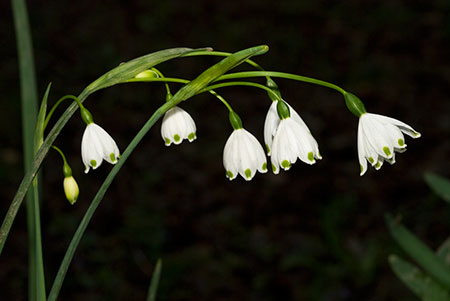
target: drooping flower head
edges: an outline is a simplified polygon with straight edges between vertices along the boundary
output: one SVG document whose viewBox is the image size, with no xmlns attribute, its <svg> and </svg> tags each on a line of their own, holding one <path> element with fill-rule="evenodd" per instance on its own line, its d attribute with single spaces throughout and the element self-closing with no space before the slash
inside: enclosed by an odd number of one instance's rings
<svg viewBox="0 0 450 301">
<path fill-rule="evenodd" d="M 226 172 L 226 176 L 231 180 L 235 179 L 239 173 L 244 179 L 248 181 L 252 179 L 256 173 L 257 170 L 262 173 L 267 173 L 267 163 L 263 148 L 256 138 L 250 133 L 242 127 L 242 123 L 238 115 L 234 112 L 230 112 L 230 121 L 234 129 L 227 141 L 224 148 L 223 158 L 223 162 Z"/>
<path fill-rule="evenodd" d="M 367 161 L 378 170 L 382 167 L 383 161 L 387 161 L 391 164 L 395 164 L 395 152 L 404 152 L 406 149 L 405 139 L 403 133 L 413 138 L 418 138 L 422 135 L 408 125 L 396 119 L 376 114 L 368 113 L 363 113 L 359 119 L 357 144 L 358 142 L 358 154 L 360 166 L 360 173 L 361 177 L 367 170 Z"/>
<path fill-rule="evenodd" d="M 363 176 L 367 169 L 367 161 L 379 171 L 384 161 L 395 164 L 395 152 L 404 152 L 406 149 L 405 139 L 403 133 L 413 138 L 419 138 L 421 134 L 408 125 L 396 119 L 372 113 L 367 113 L 364 105 L 358 97 L 350 93 L 344 93 L 347 106 L 352 113 L 359 118 L 357 142 L 358 150 L 358 155 L 360 167 L 360 175 Z"/>
<path fill-rule="evenodd" d="M 174 106 L 165 113 L 162 123 L 161 128 L 161 135 L 164 141 L 166 146 L 170 146 L 172 142 L 177 145 L 181 143 L 185 139 L 189 140 L 190 143 L 196 139 L 196 127 L 195 123 L 193 119 L 186 111 L 182 109 L 177 106 Z"/>
<path fill-rule="evenodd" d="M 285 170 L 289 170 L 291 165 L 295 163 L 298 157 L 302 161 L 308 164 L 314 164 L 316 159 L 322 159 L 318 147 L 318 145 L 308 128 L 299 115 L 288 104 L 283 101 L 273 102 L 270 108 L 266 118 L 264 134 L 268 153 L 271 157 L 272 167 L 274 173 L 278 175 L 280 166 Z"/>
<path fill-rule="evenodd" d="M 83 134 L 81 148 L 82 159 L 85 166 L 85 173 L 88 173 L 91 166 L 94 169 L 98 168 L 104 160 L 112 164 L 116 164 L 120 156 L 119 150 L 113 138 L 102 128 L 93 122 L 92 116 L 85 108 L 81 108 L 83 119 L 87 124 L 87 126 Z"/>
</svg>

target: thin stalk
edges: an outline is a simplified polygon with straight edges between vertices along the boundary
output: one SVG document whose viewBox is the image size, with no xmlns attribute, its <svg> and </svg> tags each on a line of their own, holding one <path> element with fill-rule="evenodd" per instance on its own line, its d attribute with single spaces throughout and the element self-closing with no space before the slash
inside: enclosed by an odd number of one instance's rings
<svg viewBox="0 0 450 301">
<path fill-rule="evenodd" d="M 66 95 L 62 97 L 55 103 L 55 104 L 51 109 L 47 115 L 46 119 L 45 120 L 43 128 L 44 128 L 45 131 L 45 127 L 46 129 L 48 123 L 57 107 L 59 106 L 61 102 L 67 99 L 71 99 L 75 101 L 78 101 L 78 99 L 76 96 L 72 95 Z"/>
<path fill-rule="evenodd" d="M 266 91 L 274 96 L 279 100 L 281 100 L 277 94 L 271 89 L 264 85 L 256 83 L 250 82 L 236 81 L 238 82 L 228 82 L 212 85 L 205 88 L 199 91 L 199 93 L 208 92 L 214 89 L 214 90 L 219 88 L 233 86 L 247 86 L 254 87 L 265 90 Z"/>
<path fill-rule="evenodd" d="M 236 79 L 240 78 L 261 77 L 268 77 L 266 76 L 275 77 L 289 79 L 298 81 L 305 82 L 330 88 L 335 90 L 345 95 L 346 91 L 340 87 L 334 84 L 324 81 L 309 77 L 303 76 L 287 73 L 282 72 L 264 71 L 250 71 L 246 72 L 241 72 L 231 73 L 223 75 L 215 80 L 215 82 L 223 80 Z"/>
<path fill-rule="evenodd" d="M 24 0 L 11 0 L 12 9 L 15 26 L 20 74 L 22 121 L 23 140 L 24 150 L 25 174 L 32 168 L 31 164 L 34 154 L 34 139 L 35 127 L 38 109 L 37 92 L 32 43 L 30 29 L 26 4 Z M 45 300 L 45 281 L 42 255 L 41 230 L 39 212 L 39 191 L 37 177 L 33 182 L 33 188 L 27 195 L 27 222 L 29 246 L 29 300 Z"/>
</svg>

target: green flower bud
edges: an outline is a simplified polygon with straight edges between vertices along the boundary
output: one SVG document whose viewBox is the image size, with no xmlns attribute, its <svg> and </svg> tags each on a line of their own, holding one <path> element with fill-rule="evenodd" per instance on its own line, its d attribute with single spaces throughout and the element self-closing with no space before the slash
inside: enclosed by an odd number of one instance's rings
<svg viewBox="0 0 450 301">
<path fill-rule="evenodd" d="M 266 85 L 279 97 L 277 97 L 271 93 L 268 93 L 269 96 L 272 101 L 276 101 L 280 99 L 281 99 L 281 94 L 279 88 L 275 82 L 270 78 L 267 78 Z"/>
<path fill-rule="evenodd" d="M 74 176 L 68 176 L 70 177 L 65 177 L 63 182 L 64 190 L 67 200 L 73 205 L 76 201 L 78 197 L 79 193 L 79 188 L 77 184 L 77 183 L 73 177 Z"/>
<path fill-rule="evenodd" d="M 143 71 L 135 76 L 135 78 L 157 78 L 159 77 L 157 73 L 151 70 L 147 70 Z"/>
<path fill-rule="evenodd" d="M 83 107 L 85 106 L 80 106 L 80 110 L 81 116 L 84 122 L 88 125 L 94 122 L 92 114 L 85 108 Z"/>
<path fill-rule="evenodd" d="M 72 175 L 72 171 L 69 165 L 65 162 L 63 166 L 63 173 L 65 178 L 67 177 L 71 177 Z"/>
<path fill-rule="evenodd" d="M 346 92 L 344 95 L 345 100 L 347 108 L 356 116 L 359 117 L 363 114 L 367 112 L 363 103 L 358 97 L 351 93 Z"/>
<path fill-rule="evenodd" d="M 277 106 L 277 112 L 280 119 L 282 120 L 290 117 L 290 111 L 288 105 L 283 101 L 278 101 Z"/>
<path fill-rule="evenodd" d="M 234 111 L 230 111 L 229 114 L 229 120 L 232 126 L 235 130 L 241 129 L 243 128 L 241 119 L 240 118 Z"/>
</svg>

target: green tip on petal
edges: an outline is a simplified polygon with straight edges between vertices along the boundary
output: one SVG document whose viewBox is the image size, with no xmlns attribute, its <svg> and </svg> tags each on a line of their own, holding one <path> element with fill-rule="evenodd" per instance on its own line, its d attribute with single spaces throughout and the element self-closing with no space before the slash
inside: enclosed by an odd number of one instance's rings
<svg viewBox="0 0 450 301">
<path fill-rule="evenodd" d="M 97 166 L 97 162 L 95 160 L 91 160 L 90 163 L 92 167 L 96 167 Z"/>
<path fill-rule="evenodd" d="M 414 136 L 416 138 L 421 136 L 421 134 L 417 132 L 413 131 L 412 132 L 412 133 Z"/>
<path fill-rule="evenodd" d="M 167 146 L 171 144 L 171 143 L 170 139 L 166 138 L 164 138 L 165 143 Z"/>
<path fill-rule="evenodd" d="M 371 157 L 369 157 L 368 160 L 372 165 L 374 163 L 374 159 Z"/>
<path fill-rule="evenodd" d="M 364 173 L 363 172 L 364 169 L 362 165 L 360 163 L 360 173 Z"/>
<path fill-rule="evenodd" d="M 263 171 L 266 171 L 267 169 L 267 163 L 265 163 L 267 162 L 263 163 L 262 168 Z"/>
<path fill-rule="evenodd" d="M 112 154 L 111 152 L 110 157 L 111 161 L 114 162 L 116 161 L 116 158 L 113 152 Z"/>
<path fill-rule="evenodd" d="M 282 160 L 281 166 L 285 168 L 286 169 L 290 168 L 290 164 L 291 165 L 289 161 L 285 160 L 283 162 Z"/>
<path fill-rule="evenodd" d="M 188 140 L 192 141 L 193 140 L 195 139 L 195 132 L 194 134 L 193 132 L 188 135 Z"/>
<path fill-rule="evenodd" d="M 312 162 L 314 161 L 314 156 L 312 152 L 309 152 L 308 155 L 308 160 Z"/>
<path fill-rule="evenodd" d="M 398 145 L 400 146 L 404 146 L 404 140 L 400 138 L 399 140 L 398 138 Z"/>
<path fill-rule="evenodd" d="M 269 144 L 265 144 L 267 151 L 268 155 L 270 153 L 270 149 L 268 145 Z"/>
<path fill-rule="evenodd" d="M 246 169 L 245 172 L 245 174 L 248 179 L 251 178 L 251 170 L 250 169 Z"/>
<path fill-rule="evenodd" d="M 174 140 L 175 142 L 179 142 L 181 139 L 179 135 L 177 134 L 174 135 Z"/>
<path fill-rule="evenodd" d="M 391 156 L 391 152 L 389 148 L 390 147 L 385 146 L 384 148 L 383 146 L 383 151 L 387 156 Z"/>
<path fill-rule="evenodd" d="M 380 162 L 377 162 L 376 164 L 376 168 L 380 168 L 381 165 Z"/>
<path fill-rule="evenodd" d="M 271 164 L 272 170 L 275 171 L 277 170 L 277 167 L 273 164 Z"/>
<path fill-rule="evenodd" d="M 232 172 L 231 171 L 227 171 L 226 173 L 226 177 L 230 179 L 230 181 L 233 177 L 234 176 Z"/>
</svg>

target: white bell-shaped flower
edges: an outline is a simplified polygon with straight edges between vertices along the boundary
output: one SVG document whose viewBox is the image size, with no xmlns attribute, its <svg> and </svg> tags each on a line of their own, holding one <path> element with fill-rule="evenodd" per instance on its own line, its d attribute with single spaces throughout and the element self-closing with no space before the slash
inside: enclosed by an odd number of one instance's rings
<svg viewBox="0 0 450 301">
<path fill-rule="evenodd" d="M 360 166 L 360 173 L 361 177 L 367 170 L 367 161 L 378 170 L 382 167 L 383 161 L 387 161 L 392 164 L 395 163 L 395 152 L 404 152 L 406 149 L 405 139 L 403 133 L 404 133 L 413 138 L 418 138 L 422 135 L 408 125 L 396 119 L 377 114 L 367 113 L 362 113 L 359 119 L 357 145 L 358 143 L 358 154 Z"/>
<path fill-rule="evenodd" d="M 289 170 L 291 165 L 297 161 L 297 158 L 308 164 L 314 164 L 316 159 L 322 159 L 318 148 L 318 144 L 301 118 L 288 104 L 283 101 L 278 101 L 274 109 L 278 117 L 279 121 L 278 126 L 273 136 L 271 155 L 272 168 L 274 173 L 278 175 L 280 167 L 285 170 Z"/>
<path fill-rule="evenodd" d="M 264 126 L 264 137 L 267 154 L 269 156 L 271 155 L 271 151 L 272 147 L 273 139 L 276 133 L 281 120 L 278 114 L 277 109 L 277 105 L 278 101 L 273 101 L 267 113 Z M 310 133 L 308 128 L 302 119 L 299 115 L 288 103 L 284 101 L 284 103 L 288 106 L 290 113 L 291 118 L 295 121 L 308 132 Z"/>
<path fill-rule="evenodd" d="M 167 147 L 173 143 L 178 145 L 185 139 L 189 140 L 190 143 L 196 139 L 196 126 L 194 121 L 192 117 L 184 110 L 176 106 L 174 106 L 166 112 L 162 122 L 161 131 L 161 135 Z"/>
<path fill-rule="evenodd" d="M 119 150 L 115 142 L 111 136 L 102 128 L 95 123 L 91 122 L 87 126 L 84 132 L 82 139 L 81 149 L 82 159 L 85 166 L 85 173 L 87 173 L 92 165 L 93 170 L 97 168 L 102 164 L 103 159 L 112 164 L 116 164 L 120 156 Z"/>
<path fill-rule="evenodd" d="M 273 141 L 271 159 L 273 172 L 278 175 L 280 167 L 288 171 L 293 163 L 297 162 L 297 158 L 306 163 L 311 165 L 315 163 L 315 159 L 322 159 L 319 151 L 317 142 L 312 135 L 308 131 L 292 118 L 287 118 L 281 120 L 274 138 Z"/>
<path fill-rule="evenodd" d="M 257 139 L 253 135 L 243 128 L 239 128 L 234 130 L 225 144 L 223 156 L 223 162 L 226 172 L 226 176 L 231 180 L 235 179 L 238 174 L 239 174 L 247 181 L 251 180 L 254 176 L 257 170 L 262 173 L 267 173 L 267 163 L 263 148 Z"/>
</svg>

